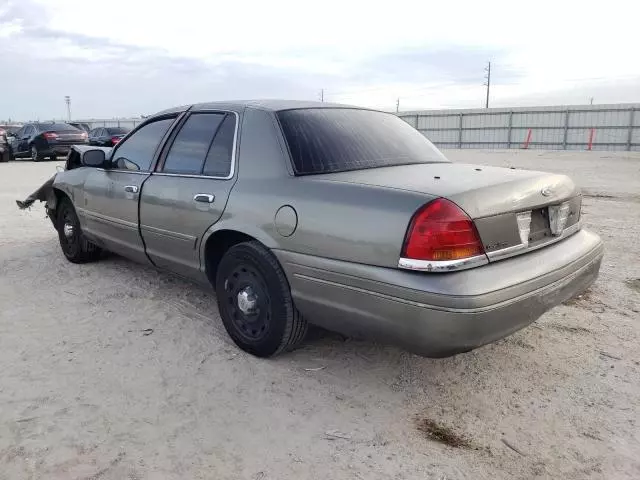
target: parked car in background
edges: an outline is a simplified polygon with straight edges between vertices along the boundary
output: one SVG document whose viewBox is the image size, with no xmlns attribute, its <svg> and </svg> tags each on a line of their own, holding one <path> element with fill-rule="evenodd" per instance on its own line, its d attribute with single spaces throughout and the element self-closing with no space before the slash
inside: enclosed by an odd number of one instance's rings
<svg viewBox="0 0 640 480">
<path fill-rule="evenodd" d="M 124 136 L 130 132 L 130 129 L 122 127 L 99 127 L 90 131 L 88 139 L 90 145 L 110 147 L 115 146 Z"/>
<path fill-rule="evenodd" d="M 74 127 L 87 133 L 89 133 L 91 129 L 90 125 L 86 123 L 80 122 L 68 122 L 68 124 L 74 126 Z"/>
<path fill-rule="evenodd" d="M 0 124 L 0 136 L 5 136 L 8 134 L 17 132 L 22 126 L 21 124 Z"/>
<path fill-rule="evenodd" d="M 88 137 L 87 133 L 78 129 L 67 123 L 30 123 L 25 125 L 9 137 L 10 141 L 11 153 L 14 158 L 29 157 L 34 161 L 40 161 L 46 158 L 56 159 L 57 155 L 67 155 L 71 145 L 82 144 L 88 144 Z"/>
<path fill-rule="evenodd" d="M 549 173 L 452 163 L 420 133 L 392 113 L 314 102 L 266 101 L 256 102 L 207 103 L 171 109 L 147 119 L 114 148 L 72 147 L 79 155 L 69 155 L 66 168 L 19 205 L 23 209 L 36 199 L 46 200 L 46 211 L 57 231 L 62 252 L 70 262 L 80 263 L 99 259 L 102 249 L 185 276 L 214 288 L 223 325 L 239 347 L 257 356 L 272 356 L 293 347 L 303 340 L 308 322 L 357 337 L 371 337 L 398 344 L 425 356 L 445 356 L 467 351 L 506 336 L 530 324 L 549 309 L 584 291 L 597 278 L 604 249 L 599 237 L 581 227 L 581 192 L 567 176 Z"/>
<path fill-rule="evenodd" d="M 22 127 L 19 125 L 0 125 L 0 162 L 8 162 L 10 158 L 11 154 L 8 136 L 8 134 L 14 133 Z"/>
</svg>

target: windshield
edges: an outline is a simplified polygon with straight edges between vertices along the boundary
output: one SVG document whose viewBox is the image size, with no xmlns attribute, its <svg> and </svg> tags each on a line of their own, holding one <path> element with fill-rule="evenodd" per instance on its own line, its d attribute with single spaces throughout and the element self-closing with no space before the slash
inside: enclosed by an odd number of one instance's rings
<svg viewBox="0 0 640 480">
<path fill-rule="evenodd" d="M 291 154 L 296 174 L 300 175 L 324 173 L 420 163 L 432 163 L 449 162 L 434 145 L 415 129 L 394 115 L 381 112 L 357 109 L 341 108 L 318 108 L 290 110 L 278 112 L 278 117 Z"/>
<path fill-rule="evenodd" d="M 56 123 L 54 124 L 39 124 L 37 127 L 40 132 L 51 131 L 55 132 L 70 131 L 74 131 L 79 129 L 69 124 L 63 123 Z"/>
</svg>

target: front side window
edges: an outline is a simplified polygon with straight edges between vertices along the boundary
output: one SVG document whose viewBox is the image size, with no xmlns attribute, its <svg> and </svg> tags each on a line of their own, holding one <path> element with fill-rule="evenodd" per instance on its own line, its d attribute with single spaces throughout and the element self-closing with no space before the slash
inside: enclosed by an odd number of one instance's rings
<svg viewBox="0 0 640 480">
<path fill-rule="evenodd" d="M 280 111 L 277 115 L 290 151 L 296 175 L 316 174 L 420 163 L 440 163 L 448 161 L 431 142 L 419 132 L 395 115 L 387 113 L 360 109 L 340 108 L 317 108 Z"/>
<path fill-rule="evenodd" d="M 191 114 L 177 135 L 167 155 L 162 172 L 166 173 L 183 174 L 201 174 L 205 159 L 212 145 L 212 142 L 221 123 L 226 115 L 222 113 L 204 113 L 200 114 Z"/>
<path fill-rule="evenodd" d="M 145 171 L 149 170 L 155 154 L 156 150 L 175 118 L 169 118 L 156 121 L 145 125 L 128 138 L 123 142 L 119 144 L 112 157 L 113 168 L 127 170 L 140 170 Z"/>
</svg>

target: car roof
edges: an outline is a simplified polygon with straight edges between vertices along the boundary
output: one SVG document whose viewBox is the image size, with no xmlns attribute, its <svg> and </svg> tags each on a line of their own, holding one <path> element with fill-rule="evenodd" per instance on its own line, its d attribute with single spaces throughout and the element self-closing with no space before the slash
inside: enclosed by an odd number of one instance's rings
<svg viewBox="0 0 640 480">
<path fill-rule="evenodd" d="M 279 111 L 297 109 L 322 108 L 349 108 L 367 110 L 371 109 L 349 105 L 325 102 L 292 100 L 265 99 L 261 100 L 237 100 L 206 102 L 176 107 L 159 112 L 152 117 L 174 113 L 179 113 L 187 110 L 196 111 L 218 109 L 242 110 L 246 108 L 250 108 L 275 112 Z"/>
</svg>

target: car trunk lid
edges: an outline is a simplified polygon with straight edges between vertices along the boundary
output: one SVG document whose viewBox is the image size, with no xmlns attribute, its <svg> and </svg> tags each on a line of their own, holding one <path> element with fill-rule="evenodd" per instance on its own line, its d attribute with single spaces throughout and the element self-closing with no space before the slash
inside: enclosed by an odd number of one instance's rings
<svg viewBox="0 0 640 480">
<path fill-rule="evenodd" d="M 496 260 L 541 247 L 562 239 L 578 229 L 581 203 L 580 191 L 569 177 L 549 173 L 465 164 L 442 163 L 397 166 L 335 173 L 320 176 L 332 181 L 364 184 L 418 192 L 451 200 L 465 211 L 474 222 L 476 226 L 489 260 Z"/>
<path fill-rule="evenodd" d="M 55 140 L 59 144 L 66 144 L 70 145 L 76 143 L 82 143 L 86 141 L 87 136 L 84 132 L 77 130 L 69 130 L 65 131 L 58 131 L 46 132 L 45 137 Z"/>
</svg>

